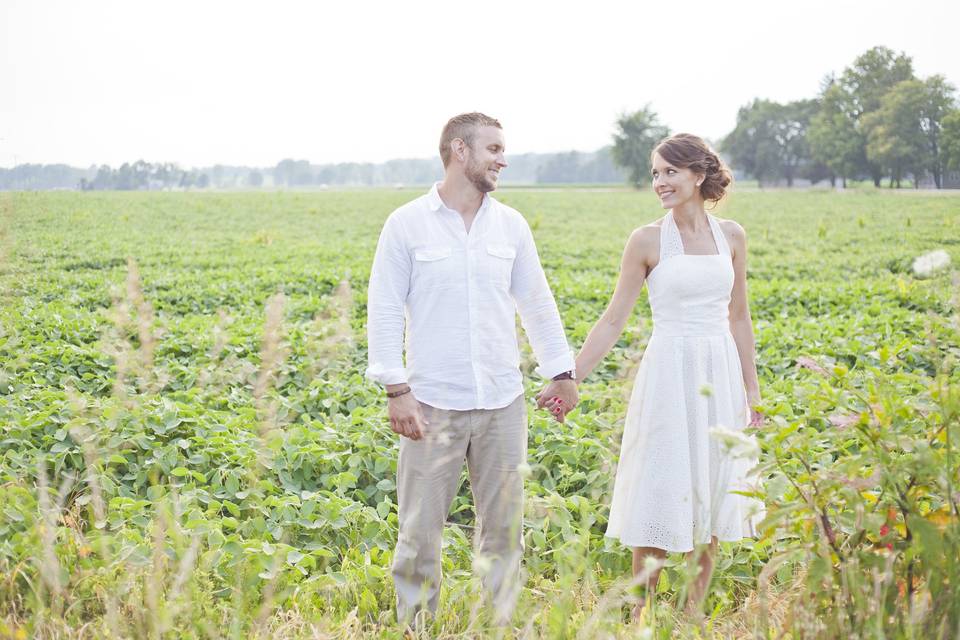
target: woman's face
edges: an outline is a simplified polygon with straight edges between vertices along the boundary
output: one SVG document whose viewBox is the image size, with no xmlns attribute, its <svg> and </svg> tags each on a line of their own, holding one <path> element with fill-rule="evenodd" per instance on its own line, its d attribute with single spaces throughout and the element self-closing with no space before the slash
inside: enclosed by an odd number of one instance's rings
<svg viewBox="0 0 960 640">
<path fill-rule="evenodd" d="M 698 187 L 703 177 L 687 168 L 679 168 L 666 161 L 659 153 L 654 153 L 651 172 L 653 189 L 659 198 L 663 209 L 670 209 L 675 208 L 693 199 L 703 200 Z"/>
</svg>

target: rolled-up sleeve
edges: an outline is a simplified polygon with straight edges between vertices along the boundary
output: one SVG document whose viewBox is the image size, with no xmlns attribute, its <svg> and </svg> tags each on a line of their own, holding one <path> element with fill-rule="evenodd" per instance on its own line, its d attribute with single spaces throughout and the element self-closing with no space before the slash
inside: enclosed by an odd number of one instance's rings
<svg viewBox="0 0 960 640">
<path fill-rule="evenodd" d="M 409 287 L 411 266 L 409 254 L 406 249 L 401 228 L 392 215 L 385 223 L 379 239 L 369 280 L 367 310 L 368 366 L 366 373 L 367 378 L 384 385 L 405 383 L 408 378 L 403 359 L 403 349 L 405 325 L 404 307 Z"/>
<path fill-rule="evenodd" d="M 512 274 L 511 289 L 523 326 L 538 362 L 537 373 L 546 379 L 574 368 L 574 355 L 567 341 L 556 303 L 548 284 L 542 268 L 531 231 L 525 220 L 521 220 L 520 241 Z"/>
</svg>

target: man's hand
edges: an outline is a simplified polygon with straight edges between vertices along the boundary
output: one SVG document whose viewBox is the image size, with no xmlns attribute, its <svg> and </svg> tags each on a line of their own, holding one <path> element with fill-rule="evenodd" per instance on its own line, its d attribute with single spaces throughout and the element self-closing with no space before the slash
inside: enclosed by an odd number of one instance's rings
<svg viewBox="0 0 960 640">
<path fill-rule="evenodd" d="M 565 422 L 565 415 L 574 408 L 578 402 L 579 398 L 577 386 L 574 380 L 564 379 L 550 382 L 537 396 L 537 408 L 547 408 L 559 423 Z"/>
<path fill-rule="evenodd" d="M 411 391 L 393 398 L 388 398 L 388 413 L 392 430 L 396 433 L 414 440 L 422 439 L 426 422 L 423 417 L 420 405 Z M 407 385 L 387 385 L 387 391 L 392 392 L 403 390 Z"/>
</svg>

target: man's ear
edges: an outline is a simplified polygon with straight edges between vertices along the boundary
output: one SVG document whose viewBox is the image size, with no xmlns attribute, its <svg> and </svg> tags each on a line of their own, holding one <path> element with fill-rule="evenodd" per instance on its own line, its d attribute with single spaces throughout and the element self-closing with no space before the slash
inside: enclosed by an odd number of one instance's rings
<svg viewBox="0 0 960 640">
<path fill-rule="evenodd" d="M 450 144 L 452 152 L 461 162 L 465 162 L 466 158 L 467 146 L 464 140 L 460 138 L 454 138 Z"/>
</svg>

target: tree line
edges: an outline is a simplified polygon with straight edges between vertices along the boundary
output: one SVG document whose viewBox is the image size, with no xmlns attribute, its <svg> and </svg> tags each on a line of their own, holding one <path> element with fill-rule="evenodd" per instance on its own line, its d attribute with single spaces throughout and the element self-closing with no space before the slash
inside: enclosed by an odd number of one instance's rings
<svg viewBox="0 0 960 640">
<path fill-rule="evenodd" d="M 442 178 L 442 166 L 439 159 L 401 159 L 378 163 L 343 163 L 315 165 L 306 160 L 286 158 L 272 167 L 260 168 L 220 165 L 198 169 L 184 169 L 173 163 L 152 163 L 141 160 L 115 168 L 105 165 L 82 169 L 61 165 L 24 164 L 10 169 L 0 169 L 0 189 L 17 190 L 72 189 L 91 190 L 175 190 L 214 188 L 223 189 L 246 188 L 291 188 L 337 186 L 361 186 L 427 185 Z M 534 153 L 511 155 L 509 176 L 504 183 L 525 184 L 615 184 L 624 182 L 625 172 L 613 160 L 610 146 L 594 152 Z"/>
<path fill-rule="evenodd" d="M 719 142 L 719 149 L 739 174 L 757 179 L 760 184 L 784 184 L 791 187 L 800 178 L 815 183 L 824 181 L 845 186 L 850 179 L 868 179 L 878 188 L 886 177 L 890 186 L 899 188 L 909 178 L 915 187 L 928 180 L 941 189 L 946 174 L 960 172 L 960 115 L 954 87 L 938 74 L 922 80 L 915 75 L 911 58 L 885 47 L 873 47 L 855 59 L 841 74 L 825 77 L 817 97 L 783 103 L 758 98 L 738 110 L 735 129 Z M 656 113 L 648 107 L 620 118 L 614 138 L 614 158 L 629 171 L 631 182 L 637 185 L 648 183 L 650 150 L 669 130 L 658 122 Z M 954 186 L 960 186 L 960 178 L 954 176 Z"/>
</svg>

